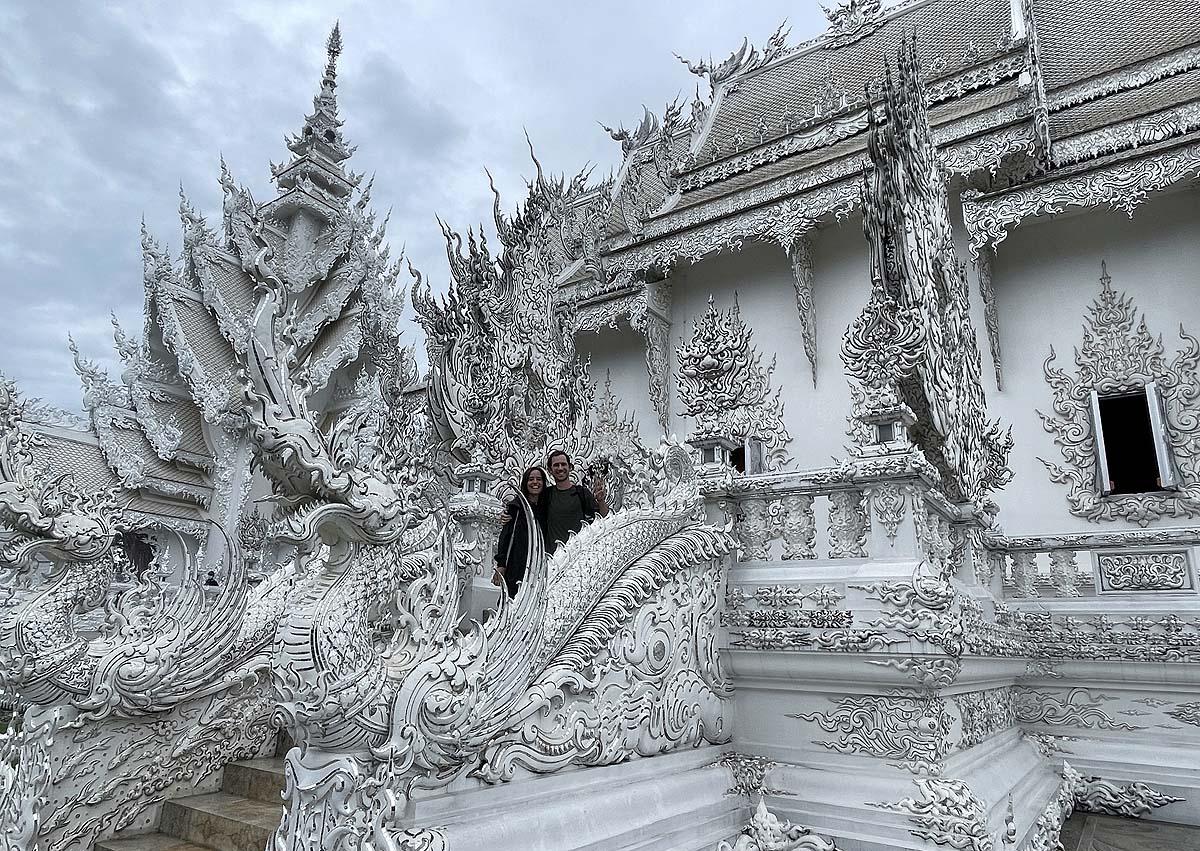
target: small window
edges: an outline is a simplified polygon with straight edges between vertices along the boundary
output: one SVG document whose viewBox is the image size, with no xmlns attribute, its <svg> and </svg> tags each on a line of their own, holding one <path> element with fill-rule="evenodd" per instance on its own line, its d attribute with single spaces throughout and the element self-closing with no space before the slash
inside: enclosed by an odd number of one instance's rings
<svg viewBox="0 0 1200 851">
<path fill-rule="evenodd" d="M 1161 405 L 1155 383 L 1151 381 L 1143 390 L 1102 396 L 1093 391 L 1092 402 L 1102 493 L 1114 495 L 1145 493 L 1171 488 L 1175 484 L 1171 457 L 1164 430 Z"/>
<path fill-rule="evenodd" d="M 876 443 L 881 444 L 889 443 L 896 440 L 894 422 L 888 422 L 886 423 L 876 423 Z"/>
<path fill-rule="evenodd" d="M 730 457 L 730 462 L 734 469 L 740 474 L 746 474 L 746 450 L 744 445 L 732 450 Z"/>
</svg>

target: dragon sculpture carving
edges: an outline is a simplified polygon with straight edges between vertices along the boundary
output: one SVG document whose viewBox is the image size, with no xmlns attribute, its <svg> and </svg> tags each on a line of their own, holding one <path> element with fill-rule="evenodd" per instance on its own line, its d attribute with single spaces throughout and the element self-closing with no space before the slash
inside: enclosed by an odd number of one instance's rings
<svg viewBox="0 0 1200 851">
<path fill-rule="evenodd" d="M 130 590 L 112 594 L 117 574 L 132 574 L 125 551 L 113 545 L 119 531 L 130 528 L 114 493 L 80 493 L 68 477 L 49 476 L 36 458 L 41 437 L 21 422 L 22 403 L 12 385 L 4 382 L 0 400 L 5 429 L 0 441 L 0 520 L 16 533 L 4 548 L 3 561 L 9 571 L 34 571 L 43 581 L 11 598 L 0 622 L 0 687 L 26 709 L 23 724 L 4 737 L 5 771 L 12 771 L 0 824 L 7 848 L 68 848 L 125 826 L 179 787 L 179 778 L 209 774 L 229 760 L 257 754 L 270 736 L 268 694 L 261 676 L 269 663 L 270 640 L 291 576 L 282 569 L 250 592 L 239 561 L 226 554 L 234 569 L 216 594 L 205 593 L 194 565 L 186 564 L 184 585 L 167 592 L 155 570 L 147 570 Z M 163 753 L 148 766 L 133 757 L 124 734 L 143 723 L 146 746 Z M 98 635 L 83 632 L 77 614 L 104 604 L 106 623 Z M 99 796 L 86 759 L 104 760 L 112 767 L 104 780 L 107 796 Z M 70 818 L 90 802 L 88 819 Z"/>
<path fill-rule="evenodd" d="M 549 296 L 585 180 L 537 180 L 514 217 L 495 216 L 504 252 L 493 259 L 483 239 L 445 231 L 454 285 L 440 303 L 417 281 L 412 301 L 429 340 L 430 374 L 424 399 L 412 392 L 417 370 L 396 329 L 403 299 L 361 177 L 342 169 L 353 150 L 343 139 L 335 94 L 340 35 L 335 27 L 315 108 L 289 143 L 292 160 L 272 169 L 279 194 L 261 205 L 221 167 L 223 233 L 217 234 L 184 198 L 182 257 L 175 263 L 149 234 L 143 235 L 149 330 L 162 339 L 149 370 L 177 374 L 208 427 L 251 452 L 275 503 L 260 548 L 283 559 L 258 587 L 250 587 L 245 559 L 229 536 L 216 554 L 175 542 L 187 558 L 182 585 L 168 585 L 156 568 L 136 570 L 113 541 L 136 526 L 120 509 L 133 492 L 86 493 L 37 469 L 38 435 L 21 424 L 22 404 L 10 384 L 0 388 L 0 514 L 5 569 L 43 571 L 44 580 L 10 600 L 3 612 L 0 684 L 26 707 L 22 723 L 0 739 L 0 832 L 8 849 L 66 849 L 153 824 L 153 805 L 195 787 L 229 761 L 266 752 L 282 724 L 297 745 L 286 756 L 287 809 L 274 839 L 274 848 L 446 848 L 448 829 L 404 825 L 397 808 L 415 789 L 506 782 L 519 774 L 607 764 L 729 738 L 724 705 L 730 693 L 714 645 L 729 535 L 709 524 L 687 451 L 670 442 L 649 451 L 607 391 L 600 399 Z M 469 460 L 500 475 L 542 458 L 550 447 L 563 447 L 585 463 L 608 459 L 623 509 L 576 534 L 552 559 L 532 547 L 522 592 L 477 623 L 465 617 L 462 531 L 445 497 L 459 481 L 453 463 Z M 107 619 L 96 635 L 80 630 L 77 613 L 102 607 Z M 540 535 L 527 506 L 522 520 L 532 540 Z M 216 466 L 243 463 L 232 452 Z"/>
</svg>

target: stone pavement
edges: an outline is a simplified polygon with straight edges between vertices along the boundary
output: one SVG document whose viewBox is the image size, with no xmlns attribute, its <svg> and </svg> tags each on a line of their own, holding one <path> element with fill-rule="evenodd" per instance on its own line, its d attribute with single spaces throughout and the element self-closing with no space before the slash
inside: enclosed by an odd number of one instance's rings
<svg viewBox="0 0 1200 851">
<path fill-rule="evenodd" d="M 1200 828 L 1196 827 L 1083 813 L 1077 813 L 1068 820 L 1061 835 L 1064 851 L 1200 851 Z"/>
</svg>

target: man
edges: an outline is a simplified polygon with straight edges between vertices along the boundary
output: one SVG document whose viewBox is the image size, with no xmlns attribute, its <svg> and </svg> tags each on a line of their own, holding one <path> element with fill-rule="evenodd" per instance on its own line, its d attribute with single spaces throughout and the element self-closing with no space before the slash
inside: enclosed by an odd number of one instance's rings
<svg viewBox="0 0 1200 851">
<path fill-rule="evenodd" d="M 547 499 L 546 514 L 546 532 L 547 552 L 551 554 L 572 534 L 578 532 L 585 522 L 591 522 L 597 515 L 608 516 L 609 508 L 605 500 L 606 490 L 602 479 L 597 479 L 593 490 L 571 482 L 572 464 L 567 453 L 561 449 L 550 453 L 547 460 L 554 486 L 550 488 L 543 498 Z"/>
</svg>

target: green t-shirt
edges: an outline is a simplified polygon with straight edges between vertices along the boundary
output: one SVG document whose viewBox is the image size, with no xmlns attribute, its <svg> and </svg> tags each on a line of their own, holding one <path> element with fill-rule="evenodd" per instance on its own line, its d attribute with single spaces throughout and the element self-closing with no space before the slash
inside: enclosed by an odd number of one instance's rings
<svg viewBox="0 0 1200 851">
<path fill-rule="evenodd" d="M 547 499 L 546 530 L 547 552 L 554 553 L 559 543 L 565 542 L 572 533 L 577 533 L 582 527 L 586 517 L 583 503 L 577 487 L 562 489 L 552 486 L 545 493 L 543 498 Z"/>
</svg>

